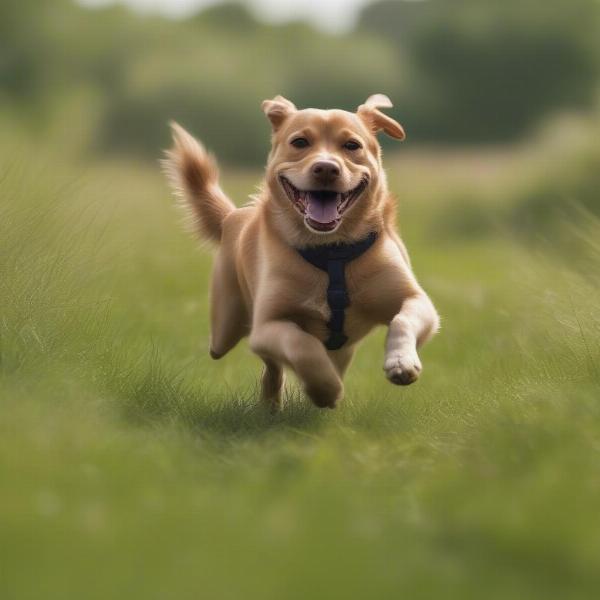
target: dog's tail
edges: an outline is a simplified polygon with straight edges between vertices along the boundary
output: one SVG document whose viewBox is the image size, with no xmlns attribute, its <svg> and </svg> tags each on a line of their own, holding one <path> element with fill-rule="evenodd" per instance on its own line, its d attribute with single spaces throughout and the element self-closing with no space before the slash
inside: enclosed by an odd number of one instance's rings
<svg viewBox="0 0 600 600">
<path fill-rule="evenodd" d="M 202 145 L 177 123 L 170 122 L 173 138 L 173 147 L 165 153 L 165 158 L 162 162 L 163 169 L 176 195 L 189 215 L 193 231 L 203 240 L 219 242 L 222 234 L 222 224 L 227 215 L 235 210 L 235 206 L 220 188 L 218 168 L 214 157 L 206 151 Z"/>
</svg>

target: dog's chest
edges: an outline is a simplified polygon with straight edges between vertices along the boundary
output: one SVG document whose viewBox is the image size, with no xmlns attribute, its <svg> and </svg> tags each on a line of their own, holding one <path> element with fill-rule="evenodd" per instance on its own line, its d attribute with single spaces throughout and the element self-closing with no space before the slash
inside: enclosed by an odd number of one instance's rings
<svg viewBox="0 0 600 600">
<path fill-rule="evenodd" d="M 348 264 L 345 269 L 345 287 L 349 303 L 344 312 L 344 333 L 352 340 L 356 340 L 363 336 L 376 324 L 388 322 L 399 309 L 401 302 L 398 292 L 398 286 L 394 284 L 395 277 L 393 269 L 377 267 L 371 263 L 369 269 L 357 262 Z M 324 335 L 331 317 L 331 308 L 328 301 L 328 288 L 330 284 L 327 273 L 316 271 L 311 279 L 303 281 L 298 291 L 298 310 L 302 326 L 320 337 Z"/>
<path fill-rule="evenodd" d="M 320 285 L 312 288 L 309 293 L 302 298 L 300 305 L 300 309 L 305 315 L 309 317 L 326 321 L 329 319 L 330 313 L 330 309 L 327 302 L 326 294 L 327 286 L 325 285 Z"/>
</svg>

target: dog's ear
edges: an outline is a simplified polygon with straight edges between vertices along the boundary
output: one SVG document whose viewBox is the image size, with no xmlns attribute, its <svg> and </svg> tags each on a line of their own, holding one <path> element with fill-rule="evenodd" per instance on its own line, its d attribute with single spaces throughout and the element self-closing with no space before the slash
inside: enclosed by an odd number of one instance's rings
<svg viewBox="0 0 600 600">
<path fill-rule="evenodd" d="M 367 99 L 365 103 L 359 106 L 357 112 L 359 116 L 368 126 L 374 133 L 382 130 L 388 135 L 396 139 L 404 140 L 406 136 L 403 127 L 395 120 L 381 112 L 378 108 L 392 108 L 393 104 L 388 97 L 382 94 L 374 94 Z"/>
<path fill-rule="evenodd" d="M 265 114 L 272 124 L 273 131 L 277 131 L 288 116 L 297 110 L 296 106 L 293 103 L 282 96 L 279 95 L 270 100 L 266 100 L 262 102 L 262 108 Z"/>
</svg>

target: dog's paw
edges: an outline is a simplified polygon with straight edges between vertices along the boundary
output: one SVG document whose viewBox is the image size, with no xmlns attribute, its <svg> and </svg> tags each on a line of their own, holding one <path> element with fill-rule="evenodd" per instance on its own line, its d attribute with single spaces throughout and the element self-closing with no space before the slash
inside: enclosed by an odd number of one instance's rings
<svg viewBox="0 0 600 600">
<path fill-rule="evenodd" d="M 384 370 L 389 381 L 397 385 L 409 385 L 415 382 L 418 378 L 422 370 L 422 365 L 416 351 L 411 351 L 402 353 L 395 353 L 385 358 Z"/>
<path fill-rule="evenodd" d="M 315 405 L 320 408 L 325 408 L 334 409 L 343 396 L 343 386 L 337 382 L 333 382 L 324 384 L 309 386 L 308 384 L 305 388 L 305 392 Z"/>
</svg>

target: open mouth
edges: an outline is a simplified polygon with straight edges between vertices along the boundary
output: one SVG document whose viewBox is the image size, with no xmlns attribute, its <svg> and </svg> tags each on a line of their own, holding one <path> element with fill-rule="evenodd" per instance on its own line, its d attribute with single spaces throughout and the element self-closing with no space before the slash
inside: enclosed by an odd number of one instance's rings
<svg viewBox="0 0 600 600">
<path fill-rule="evenodd" d="M 353 189 L 343 193 L 329 190 L 301 190 L 297 188 L 284 176 L 280 176 L 281 184 L 289 198 L 299 212 L 303 215 L 308 226 L 314 230 L 321 232 L 329 232 L 335 230 L 343 215 L 362 193 L 368 185 L 368 181 L 366 177 Z"/>
</svg>

